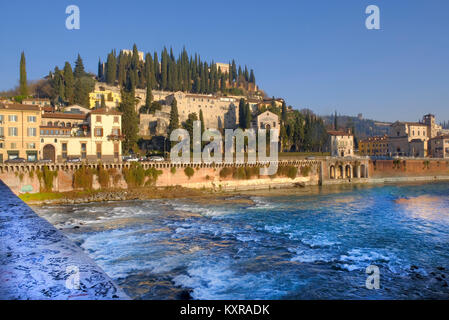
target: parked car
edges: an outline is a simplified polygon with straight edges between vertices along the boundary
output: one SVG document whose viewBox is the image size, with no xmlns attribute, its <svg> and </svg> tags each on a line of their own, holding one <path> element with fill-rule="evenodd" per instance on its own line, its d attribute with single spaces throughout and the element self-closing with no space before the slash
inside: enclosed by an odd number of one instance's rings
<svg viewBox="0 0 449 320">
<path fill-rule="evenodd" d="M 148 161 L 161 162 L 165 161 L 165 159 L 161 156 L 150 156 L 148 159 Z"/>
<path fill-rule="evenodd" d="M 67 158 L 66 162 L 69 163 L 78 163 L 82 162 L 81 158 L 77 157 L 71 157 Z"/>
<path fill-rule="evenodd" d="M 134 155 L 129 155 L 131 156 L 124 156 L 123 159 L 124 162 L 135 162 L 139 161 L 139 158 L 138 157 Z"/>
<path fill-rule="evenodd" d="M 17 157 L 18 158 L 10 159 L 6 160 L 5 163 L 25 163 L 27 162 L 26 159 Z"/>
<path fill-rule="evenodd" d="M 52 163 L 52 160 L 48 159 L 42 159 L 38 160 L 38 163 Z"/>
<path fill-rule="evenodd" d="M 140 162 L 143 162 L 148 161 L 148 158 L 145 156 L 141 156 L 139 159 Z"/>
</svg>

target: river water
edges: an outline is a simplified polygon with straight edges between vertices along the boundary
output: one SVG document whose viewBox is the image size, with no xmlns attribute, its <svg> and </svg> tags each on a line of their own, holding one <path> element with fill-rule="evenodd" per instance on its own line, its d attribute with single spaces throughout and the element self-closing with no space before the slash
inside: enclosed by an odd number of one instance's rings
<svg viewBox="0 0 449 320">
<path fill-rule="evenodd" d="M 413 299 L 426 298 L 449 299 L 449 183 L 435 184 L 364 187 L 356 186 L 320 189 L 308 191 L 283 190 L 265 194 L 256 193 L 216 200 L 206 199 L 202 201 L 185 199 L 116 202 L 96 204 L 36 207 L 36 212 L 47 219 L 83 248 L 133 299 Z M 377 266 L 379 273 L 379 289 L 368 289 L 366 268 L 371 265 Z"/>
</svg>

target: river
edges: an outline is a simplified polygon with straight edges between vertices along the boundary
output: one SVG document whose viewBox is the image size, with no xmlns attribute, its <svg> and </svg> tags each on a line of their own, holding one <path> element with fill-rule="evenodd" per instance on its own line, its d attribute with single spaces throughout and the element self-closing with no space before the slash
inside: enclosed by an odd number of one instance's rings
<svg viewBox="0 0 449 320">
<path fill-rule="evenodd" d="M 95 204 L 47 206 L 34 208 L 37 213 L 48 220 L 84 249 L 129 296 L 135 299 L 390 299 L 449 299 L 449 183 L 444 183 L 413 185 L 357 186 L 316 189 L 309 192 L 292 190 L 236 195 L 217 201 L 207 199 L 203 201 L 186 199 L 114 202 Z M 366 267 L 374 265 L 379 271 L 379 289 L 368 289 Z"/>
</svg>

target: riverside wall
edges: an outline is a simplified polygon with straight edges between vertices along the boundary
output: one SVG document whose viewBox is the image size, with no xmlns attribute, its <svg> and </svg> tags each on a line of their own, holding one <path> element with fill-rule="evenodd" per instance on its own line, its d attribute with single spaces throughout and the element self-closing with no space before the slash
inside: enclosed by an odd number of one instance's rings
<svg viewBox="0 0 449 320">
<path fill-rule="evenodd" d="M 268 163 L 242 164 L 206 164 L 202 163 L 182 164 L 175 164 L 167 162 L 155 163 L 142 163 L 144 169 L 154 168 L 162 172 L 154 185 L 158 187 L 175 186 L 182 186 L 188 188 L 203 188 L 221 191 L 248 190 L 313 185 L 368 183 L 424 181 L 449 180 L 449 160 L 439 159 L 412 159 L 372 160 L 368 158 L 357 157 L 351 158 L 335 158 L 328 157 L 311 160 L 285 160 L 277 161 L 277 166 L 294 166 L 299 169 L 297 176 L 293 179 L 280 176 L 275 177 L 261 176 L 257 178 L 245 179 L 236 179 L 231 176 L 224 178 L 220 177 L 221 168 L 227 167 L 262 166 Z M 74 190 L 73 178 L 75 171 L 82 167 L 82 164 L 27 164 L 0 164 L 0 179 L 16 194 L 41 192 L 41 183 L 36 172 L 42 171 L 45 166 L 58 173 L 53 182 L 53 192 L 66 192 Z M 116 163 L 104 164 L 92 163 L 85 165 L 96 170 L 100 165 L 107 169 L 113 169 L 118 175 L 120 179 L 115 179 L 115 183 L 111 180 L 111 188 L 126 189 L 127 185 L 123 176 L 123 169 L 131 167 L 132 163 Z M 194 168 L 194 174 L 189 179 L 184 171 L 186 167 Z M 93 180 L 93 189 L 101 189 L 95 174 Z M 306 176 L 302 175 L 300 170 L 305 167 L 311 168 Z"/>
<path fill-rule="evenodd" d="M 246 190 L 281 187 L 289 187 L 297 185 L 315 185 L 319 183 L 321 170 L 321 160 L 284 160 L 276 162 L 278 166 L 294 166 L 299 169 L 297 176 L 293 179 L 285 177 L 274 177 L 262 176 L 258 178 L 237 180 L 231 176 L 224 178 L 220 177 L 220 171 L 225 167 L 253 167 L 267 165 L 267 162 L 251 164 L 206 164 L 202 163 L 182 164 L 175 164 L 167 162 L 155 163 L 141 163 L 144 169 L 154 168 L 162 172 L 155 183 L 155 187 L 180 186 L 191 188 L 203 188 L 217 190 Z M 53 192 L 63 192 L 74 191 L 74 173 L 84 165 L 80 164 L 23 164 L 0 164 L 0 178 L 15 194 L 32 193 L 40 192 L 42 188 L 42 183 L 39 179 L 37 172 L 43 171 L 45 166 L 50 170 L 58 173 L 53 181 Z M 127 184 L 123 176 L 123 169 L 132 167 L 132 163 L 121 163 L 101 164 L 94 163 L 85 165 L 96 171 L 100 165 L 105 169 L 113 169 L 120 178 L 111 181 L 111 188 L 126 189 Z M 100 189 L 97 176 L 93 175 L 93 189 Z M 191 167 L 195 173 L 189 178 L 185 172 L 186 167 Z M 304 166 L 310 168 L 306 177 L 302 175 L 301 170 Z"/>
</svg>

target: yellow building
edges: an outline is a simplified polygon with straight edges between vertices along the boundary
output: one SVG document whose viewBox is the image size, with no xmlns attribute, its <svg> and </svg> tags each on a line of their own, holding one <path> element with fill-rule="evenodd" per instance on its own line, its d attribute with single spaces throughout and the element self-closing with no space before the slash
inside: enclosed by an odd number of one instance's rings
<svg viewBox="0 0 449 320">
<path fill-rule="evenodd" d="M 89 105 L 91 109 L 94 108 L 98 108 L 101 106 L 101 102 L 102 96 L 104 96 L 106 107 L 111 108 L 118 108 L 121 102 L 121 97 L 120 93 L 114 91 L 108 90 L 100 86 L 99 88 L 89 94 Z"/>
<path fill-rule="evenodd" d="M 0 163 L 9 160 L 17 158 L 23 158 L 29 161 L 37 161 L 39 157 L 40 140 L 39 139 L 39 125 L 41 121 L 41 112 L 38 106 L 15 104 L 0 104 Z"/>
<path fill-rule="evenodd" d="M 87 114 L 71 113 L 48 113 L 43 115 L 40 130 L 42 154 L 43 159 L 59 162 L 63 162 L 70 158 L 79 158 L 83 161 L 119 162 L 121 159 L 121 141 L 123 138 L 121 131 L 121 113 L 116 111 L 109 111 L 105 109 L 96 109 Z"/>
<path fill-rule="evenodd" d="M 379 136 L 371 137 L 359 141 L 359 152 L 361 155 L 370 156 L 384 156 L 388 155 L 389 150 L 388 145 L 388 136 L 386 135 L 384 136 Z"/>
</svg>

